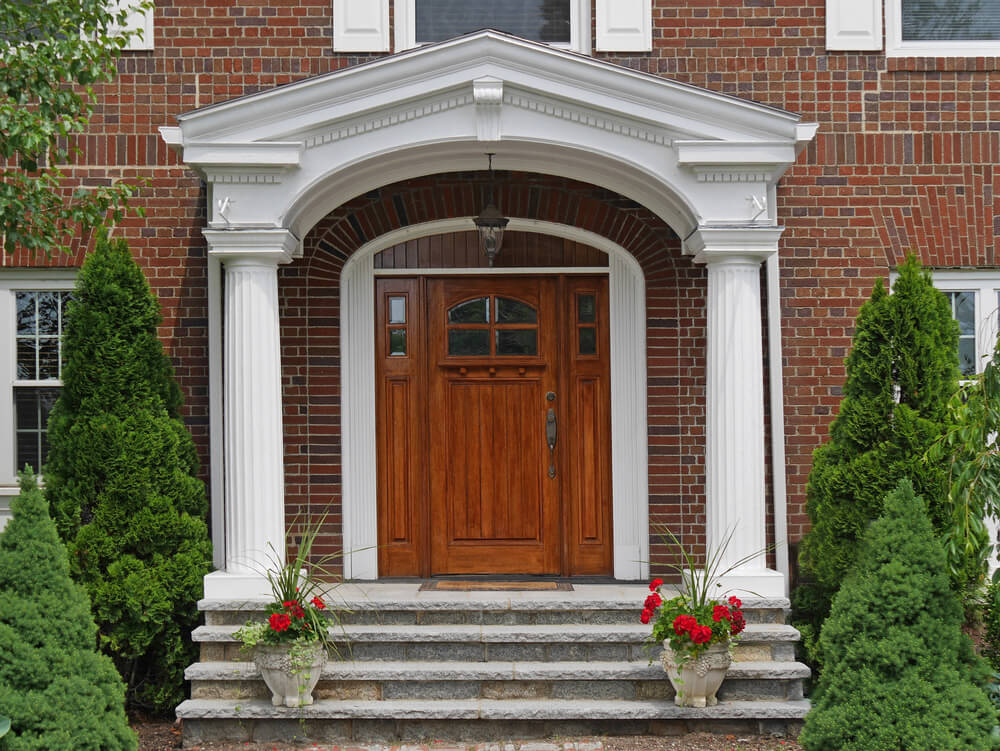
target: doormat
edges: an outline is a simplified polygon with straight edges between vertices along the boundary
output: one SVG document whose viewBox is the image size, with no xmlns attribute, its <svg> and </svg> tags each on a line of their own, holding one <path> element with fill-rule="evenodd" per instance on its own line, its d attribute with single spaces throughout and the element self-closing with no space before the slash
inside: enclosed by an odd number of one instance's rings
<svg viewBox="0 0 1000 751">
<path fill-rule="evenodd" d="M 436 580 L 420 584 L 419 591 L 573 591 L 573 586 L 568 582 L 538 581 L 472 581 L 450 580 Z"/>
</svg>

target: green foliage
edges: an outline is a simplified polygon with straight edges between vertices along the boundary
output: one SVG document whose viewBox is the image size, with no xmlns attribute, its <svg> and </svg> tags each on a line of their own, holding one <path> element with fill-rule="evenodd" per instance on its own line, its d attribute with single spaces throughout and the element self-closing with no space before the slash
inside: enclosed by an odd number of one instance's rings
<svg viewBox="0 0 1000 751">
<path fill-rule="evenodd" d="M 124 687 L 110 659 L 96 652 L 96 630 L 85 591 L 71 580 L 66 551 L 49 516 L 47 505 L 30 472 L 21 477 L 21 495 L 12 501 L 13 517 L 0 537 L 0 706 L 10 718 L 10 732 L 0 739 L 0 749 L 7 751 L 135 751 L 137 743 L 124 714 Z"/>
<path fill-rule="evenodd" d="M 909 478 L 919 494 L 928 499 L 930 516 L 936 529 L 944 530 L 951 521 L 947 498 L 947 462 L 926 460 L 927 449 L 946 429 L 948 400 L 958 388 L 957 330 L 946 297 L 934 288 L 930 276 L 912 256 L 902 265 L 890 296 L 880 280 L 858 315 L 852 349 L 846 361 L 847 378 L 839 413 L 830 426 L 830 441 L 816 450 L 807 487 L 807 507 L 812 527 L 802 542 L 800 561 L 806 584 L 793 594 L 797 620 L 805 620 L 817 632 L 828 612 L 830 599 L 857 558 L 860 538 L 871 521 L 880 515 L 884 497 L 903 477 Z"/>
<path fill-rule="evenodd" d="M 1000 429 L 1000 342 L 983 372 L 954 395 L 948 405 L 951 425 L 943 436 L 928 449 L 929 461 L 947 463 L 949 470 L 948 502 L 952 512 L 951 524 L 946 528 L 945 547 L 953 577 L 965 583 L 968 590 L 978 590 L 988 571 L 989 556 L 993 549 L 986 523 L 987 516 L 1000 517 L 1000 455 L 996 438 Z"/>
<path fill-rule="evenodd" d="M 85 130 L 96 99 L 93 84 L 114 79 L 116 58 L 135 32 L 120 32 L 129 11 L 106 0 L 5 0 L 0 3 L 0 139 L 0 233 L 8 250 L 20 246 L 30 251 L 62 249 L 79 228 L 87 230 L 101 223 L 110 210 L 115 221 L 120 220 L 137 188 L 124 183 L 77 189 L 68 200 L 64 194 L 66 179 L 60 166 L 71 162 L 71 138 Z"/>
<path fill-rule="evenodd" d="M 936 538 L 925 507 L 907 479 L 885 499 L 884 514 L 865 534 L 857 565 L 834 598 L 832 611 L 820 634 L 826 665 L 800 740 L 806 751 L 937 751 L 989 749 L 995 715 L 984 692 L 974 684 L 967 641 L 961 631 L 962 609 L 950 586 L 943 549 Z"/>
<path fill-rule="evenodd" d="M 987 590 L 984 612 L 984 655 L 990 662 L 994 670 L 1000 672 L 1000 579 L 994 579 L 990 584 Z"/>
<path fill-rule="evenodd" d="M 63 389 L 50 417 L 46 490 L 59 530 L 69 549 L 73 574 L 90 593 L 102 648 L 113 657 L 128 685 L 129 702 L 161 710 L 171 709 L 183 696 L 183 670 L 195 657 L 189 635 L 197 620 L 196 602 L 202 592 L 202 580 L 212 561 L 205 520 L 207 505 L 203 484 L 197 477 L 197 459 L 193 443 L 179 415 L 180 393 L 155 331 L 160 321 L 159 307 L 124 241 L 109 241 L 103 236 L 82 268 L 67 315 L 64 343 Z"/>
</svg>

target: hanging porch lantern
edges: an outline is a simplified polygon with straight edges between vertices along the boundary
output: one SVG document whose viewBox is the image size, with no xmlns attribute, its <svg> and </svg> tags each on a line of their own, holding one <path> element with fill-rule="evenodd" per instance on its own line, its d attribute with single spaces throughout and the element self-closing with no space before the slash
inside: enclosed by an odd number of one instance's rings
<svg viewBox="0 0 1000 751">
<path fill-rule="evenodd" d="M 492 165 L 493 153 L 488 153 L 490 178 L 490 196 L 487 204 L 474 219 L 475 224 L 479 235 L 480 247 L 487 259 L 490 267 L 494 267 L 494 261 L 502 246 L 504 230 L 509 221 L 494 204 L 494 175 Z"/>
</svg>

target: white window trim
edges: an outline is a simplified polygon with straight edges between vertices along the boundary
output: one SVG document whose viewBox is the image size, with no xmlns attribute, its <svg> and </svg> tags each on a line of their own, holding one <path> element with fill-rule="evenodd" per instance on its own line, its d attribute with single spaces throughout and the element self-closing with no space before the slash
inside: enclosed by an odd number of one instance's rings
<svg viewBox="0 0 1000 751">
<path fill-rule="evenodd" d="M 885 7 L 886 33 L 886 55 L 890 57 L 961 57 L 1000 56 L 1000 41 L 988 40 L 974 41 L 934 41 L 904 42 L 902 38 L 902 0 L 886 0 Z"/>
<path fill-rule="evenodd" d="M 142 1 L 140 0 L 111 0 L 109 4 L 112 10 L 116 12 L 119 8 L 129 10 L 125 25 L 119 29 L 123 31 L 140 31 L 142 36 L 136 35 L 131 37 L 123 49 L 127 51 L 148 51 L 154 49 L 154 10 L 153 6 L 144 11 L 131 10 Z"/>
<path fill-rule="evenodd" d="M 589 0 L 570 0 L 570 45 L 554 44 L 550 46 L 564 48 L 585 54 L 591 54 L 592 49 L 591 30 L 591 5 Z M 415 0 L 394 0 L 394 48 L 396 52 L 418 47 L 415 38 Z"/>
<path fill-rule="evenodd" d="M 70 291 L 74 288 L 76 269 L 4 270 L 0 273 L 0 369 L 0 460 L 0 507 L 5 497 L 18 495 L 15 461 L 15 430 L 13 410 L 13 388 L 17 382 L 16 373 L 15 341 L 16 315 L 15 293 L 19 291 Z M 47 385 L 60 386 L 62 381 L 45 381 Z"/>
</svg>

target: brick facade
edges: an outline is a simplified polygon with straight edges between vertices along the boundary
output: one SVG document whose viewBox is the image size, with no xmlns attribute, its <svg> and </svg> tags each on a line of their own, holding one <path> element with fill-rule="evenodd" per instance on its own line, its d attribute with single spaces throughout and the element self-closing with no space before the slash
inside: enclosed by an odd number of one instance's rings
<svg viewBox="0 0 1000 751">
<path fill-rule="evenodd" d="M 854 317 L 875 281 L 911 251 L 934 267 L 996 267 L 995 246 L 1000 227 L 1000 118 L 1000 58 L 888 58 L 882 54 L 825 52 L 825 0 L 653 0 L 653 53 L 625 57 L 595 53 L 595 57 L 693 85 L 789 110 L 820 124 L 819 134 L 778 186 L 779 222 L 785 226 L 781 258 L 789 537 L 794 543 L 809 526 L 803 504 L 812 451 L 822 442 L 839 400 Z M 200 0 L 157 0 L 155 49 L 123 54 L 116 82 L 98 88 L 99 104 L 72 175 L 83 184 L 117 178 L 148 179 L 140 198 L 147 218 L 130 218 L 121 226 L 164 308 L 162 335 L 186 397 L 185 414 L 207 467 L 207 358 L 203 184 L 167 149 L 155 129 L 191 109 L 363 62 L 369 55 L 341 56 L 332 51 L 330 0 L 273 0 L 235 3 Z M 595 186 L 550 177 L 500 172 L 499 204 L 508 214 L 577 224 L 621 243 L 637 256 L 647 277 L 651 518 L 680 529 L 693 544 L 703 537 L 704 270 L 680 254 L 677 236 L 649 211 Z M 407 222 L 477 213 L 482 175 L 446 174 L 386 187 L 336 208 L 308 235 L 305 257 L 282 270 L 280 279 L 288 516 L 339 497 L 338 283 L 340 266 L 359 243 Z M 47 261 L 13 255 L 6 267 L 79 264 L 80 253 Z"/>
</svg>

